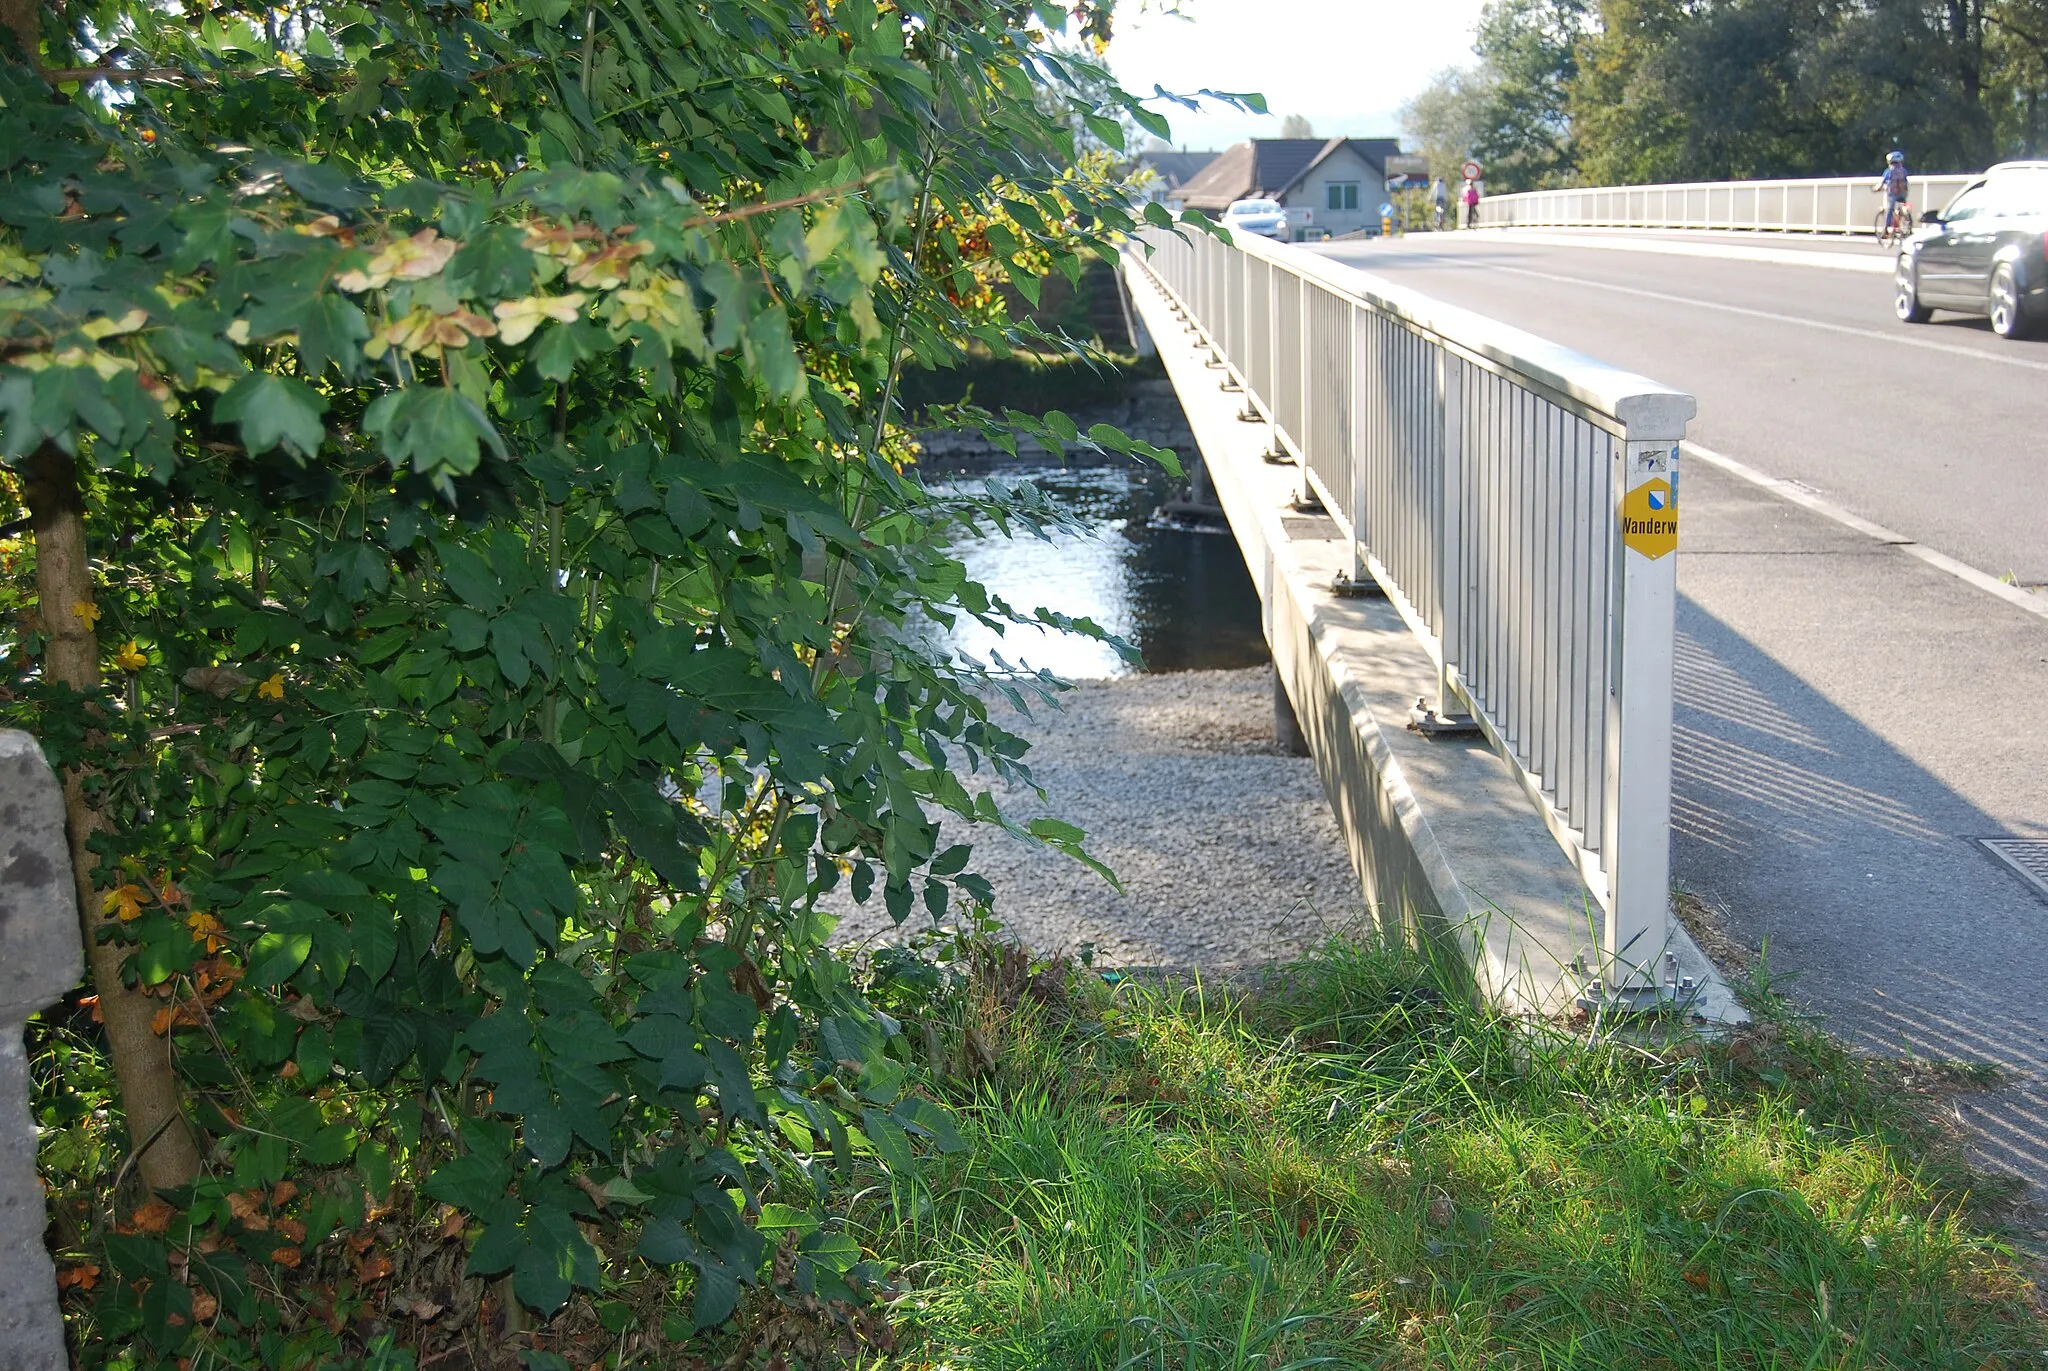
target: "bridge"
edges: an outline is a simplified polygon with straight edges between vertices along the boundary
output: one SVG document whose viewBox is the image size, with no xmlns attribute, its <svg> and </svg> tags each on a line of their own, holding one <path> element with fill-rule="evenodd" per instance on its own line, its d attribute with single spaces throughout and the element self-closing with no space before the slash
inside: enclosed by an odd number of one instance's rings
<svg viewBox="0 0 2048 1371">
<path fill-rule="evenodd" d="M 1735 960 L 1759 952 L 1833 1028 L 1883 1050 L 1999 1063 L 2011 1085 L 1965 1105 L 1987 1161 L 2047 1179 L 2048 903 L 2021 873 L 2048 870 L 2048 514 L 2048 343 L 2001 341 L 1975 320 L 1901 324 L 1890 313 L 1890 257 L 1853 232 L 1862 206 L 1809 185 L 1805 196 L 1721 196 L 1588 192 L 1515 211 L 1515 228 L 1308 246 L 1165 242 L 1132 274 L 1134 302 L 1160 345 L 1267 605 L 1268 636 L 1334 800 L 1347 817 L 1371 899 L 1460 929 L 1495 986 L 1549 1005 L 1597 980 L 1611 997 L 1645 994 L 1702 964 L 1662 895 L 1675 888 Z M 1671 448 L 1678 552 L 1654 559 L 1628 546 L 1629 489 L 1656 478 L 1640 457 Z M 1432 739 L 1402 728 L 1392 703 L 1402 693 L 1479 724 L 1482 742 Z M 1414 836 L 1451 870 L 1449 908 L 1419 896 L 1429 881 L 1387 855 L 1414 857 Z M 1345 599 L 1329 586 L 1354 574 L 1386 599 Z M 1577 879 L 1578 924 L 1553 877 Z M 1288 505 L 1304 493 L 1323 507 L 1319 524 Z"/>
</svg>

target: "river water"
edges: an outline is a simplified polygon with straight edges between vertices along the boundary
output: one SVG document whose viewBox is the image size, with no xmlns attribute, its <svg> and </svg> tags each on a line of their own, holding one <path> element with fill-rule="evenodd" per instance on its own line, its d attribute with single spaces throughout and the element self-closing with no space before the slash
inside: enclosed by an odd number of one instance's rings
<svg viewBox="0 0 2048 1371">
<path fill-rule="evenodd" d="M 1087 532 L 1039 538 L 990 536 L 962 540 L 953 546 L 972 577 L 1024 613 L 1043 608 L 1092 620 L 1134 645 L 1144 657 L 1142 667 L 1126 663 L 1108 644 L 1035 626 L 1012 626 L 1000 635 L 963 616 L 950 630 L 927 624 L 923 630 L 947 646 L 988 663 L 996 652 L 1006 661 L 1076 680 L 1122 676 L 1137 671 L 1164 672 L 1256 666 L 1268 660 L 1257 595 L 1234 539 L 1225 527 L 1203 528 L 1157 522 L 1154 517 L 1173 491 L 1167 477 L 1132 466 L 1047 465 L 1002 465 L 1000 474 L 1006 482 L 1030 481 L 1054 501 L 1086 522 Z M 934 488 L 980 490 L 985 471 L 927 476 Z"/>
</svg>

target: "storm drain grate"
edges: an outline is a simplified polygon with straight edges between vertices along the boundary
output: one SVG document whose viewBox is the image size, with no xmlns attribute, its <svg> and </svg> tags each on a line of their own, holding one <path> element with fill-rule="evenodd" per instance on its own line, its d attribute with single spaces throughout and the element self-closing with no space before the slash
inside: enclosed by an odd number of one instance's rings
<svg viewBox="0 0 2048 1371">
<path fill-rule="evenodd" d="M 2038 840 L 2003 838 L 1985 838 L 1978 841 L 2030 887 L 2041 898 L 2048 901 L 2048 840 Z"/>
</svg>

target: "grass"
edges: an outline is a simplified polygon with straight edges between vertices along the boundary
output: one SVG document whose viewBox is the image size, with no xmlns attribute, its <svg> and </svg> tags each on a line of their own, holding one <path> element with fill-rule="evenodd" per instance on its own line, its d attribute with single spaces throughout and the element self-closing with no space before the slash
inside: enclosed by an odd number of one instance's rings
<svg viewBox="0 0 2048 1371">
<path fill-rule="evenodd" d="M 1339 944 L 1255 987 L 1108 985 L 1080 969 L 1023 971 L 1020 957 L 985 953 L 965 1008 L 925 1041 L 950 1062 L 970 1147 L 855 1208 L 862 1243 L 898 1265 L 899 1366 L 984 1371 L 1351 1367 L 2001 1368 L 2043 1364 L 2044 1334 L 2023 1260 L 1986 1233 L 1971 1181 L 1911 1084 L 1935 1077 L 1854 1056 L 1758 995 L 1759 1024 L 1726 1042 L 1587 1043 L 1564 1028 L 1533 1028 L 1475 1010 L 1407 952 Z"/>
</svg>

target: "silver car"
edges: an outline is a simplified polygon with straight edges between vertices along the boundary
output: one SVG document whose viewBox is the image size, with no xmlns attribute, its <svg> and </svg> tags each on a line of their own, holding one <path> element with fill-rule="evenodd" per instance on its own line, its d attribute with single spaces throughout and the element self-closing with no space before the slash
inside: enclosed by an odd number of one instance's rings
<svg viewBox="0 0 2048 1371">
<path fill-rule="evenodd" d="M 1225 226 L 1284 241 L 1288 236 L 1288 218 L 1280 204 L 1270 199 L 1242 199 L 1232 203 L 1224 213 L 1222 221 Z"/>
</svg>

